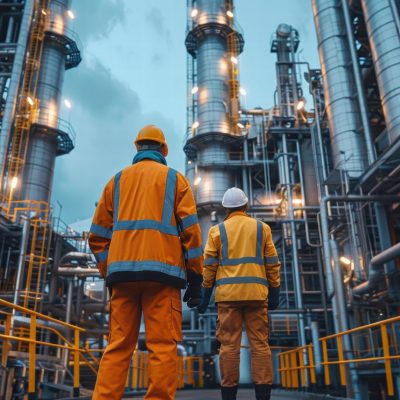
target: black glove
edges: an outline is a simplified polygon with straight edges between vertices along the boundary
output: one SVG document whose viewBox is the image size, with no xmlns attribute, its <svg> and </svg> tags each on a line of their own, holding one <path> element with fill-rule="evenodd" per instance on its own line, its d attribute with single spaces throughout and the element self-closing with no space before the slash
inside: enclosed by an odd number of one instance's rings
<svg viewBox="0 0 400 400">
<path fill-rule="evenodd" d="M 202 287 L 201 290 L 201 297 L 202 295 L 201 303 L 198 305 L 197 310 L 199 314 L 204 314 L 206 311 L 209 305 L 213 290 L 213 287 L 209 288 L 206 288 Z"/>
<path fill-rule="evenodd" d="M 280 287 L 269 287 L 268 290 L 268 309 L 270 310 L 274 310 L 278 307 L 279 303 Z"/>
<path fill-rule="evenodd" d="M 189 284 L 186 290 L 183 298 L 183 302 L 187 302 L 187 306 L 190 308 L 193 308 L 197 306 L 201 303 L 201 286 L 199 285 L 191 285 Z"/>
</svg>

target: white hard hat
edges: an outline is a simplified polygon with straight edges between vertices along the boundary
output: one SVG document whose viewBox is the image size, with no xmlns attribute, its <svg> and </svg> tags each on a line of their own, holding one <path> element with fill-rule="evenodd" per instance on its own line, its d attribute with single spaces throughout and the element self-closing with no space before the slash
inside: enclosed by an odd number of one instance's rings
<svg viewBox="0 0 400 400">
<path fill-rule="evenodd" d="M 243 206 L 248 203 L 248 199 L 244 192 L 240 189 L 236 187 L 234 187 L 229 189 L 225 192 L 223 197 L 222 202 L 223 207 L 228 208 L 235 208 Z"/>
</svg>

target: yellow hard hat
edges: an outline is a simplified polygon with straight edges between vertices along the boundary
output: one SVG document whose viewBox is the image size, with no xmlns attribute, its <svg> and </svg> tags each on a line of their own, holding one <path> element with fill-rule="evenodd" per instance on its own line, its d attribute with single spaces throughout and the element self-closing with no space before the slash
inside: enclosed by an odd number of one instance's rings
<svg viewBox="0 0 400 400">
<path fill-rule="evenodd" d="M 148 140 L 157 142 L 161 144 L 162 146 L 162 154 L 166 157 L 168 154 L 168 148 L 163 131 L 161 129 L 154 125 L 147 125 L 140 130 L 136 137 L 135 142 L 136 148 L 138 148 L 138 144 L 142 141 L 146 141 Z"/>
</svg>

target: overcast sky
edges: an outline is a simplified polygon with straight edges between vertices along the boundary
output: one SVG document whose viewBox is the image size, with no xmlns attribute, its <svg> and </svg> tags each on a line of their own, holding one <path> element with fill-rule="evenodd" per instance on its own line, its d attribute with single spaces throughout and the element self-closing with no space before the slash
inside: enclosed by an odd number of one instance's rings
<svg viewBox="0 0 400 400">
<path fill-rule="evenodd" d="M 74 104 L 71 112 L 63 108 L 62 117 L 71 121 L 77 134 L 76 147 L 71 154 L 57 158 L 52 201 L 58 216 L 57 200 L 62 204 L 62 219 L 69 223 L 91 217 L 104 185 L 119 170 L 130 164 L 134 153 L 133 138 L 142 126 L 152 123 L 159 125 L 166 134 L 170 150 L 169 165 L 183 172 L 184 156 L 182 149 L 186 122 L 186 50 L 184 45 L 186 22 L 186 1 L 180 0 L 73 0 L 72 7 L 76 17 L 71 26 L 78 34 L 83 44 L 83 61 L 77 68 L 66 72 L 63 93 Z M 236 0 L 235 17 L 243 29 L 245 41 L 244 51 L 240 58 L 240 84 L 247 90 L 246 107 L 262 106 L 267 107 L 272 106 L 275 87 L 275 55 L 269 52 L 271 36 L 278 24 L 283 22 L 293 25 L 299 32 L 301 41 L 299 53 L 300 60 L 309 62 L 313 68 L 318 67 L 318 54 L 310 0 Z"/>
</svg>

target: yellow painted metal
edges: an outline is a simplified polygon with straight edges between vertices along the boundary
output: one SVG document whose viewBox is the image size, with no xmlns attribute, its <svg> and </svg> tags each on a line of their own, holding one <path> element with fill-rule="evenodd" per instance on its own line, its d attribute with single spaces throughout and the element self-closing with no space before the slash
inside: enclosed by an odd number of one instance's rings
<svg viewBox="0 0 400 400">
<path fill-rule="evenodd" d="M 330 385 L 331 381 L 330 380 L 330 374 L 329 367 L 326 363 L 328 362 L 328 353 L 327 344 L 326 340 L 322 340 L 323 359 L 324 363 L 324 371 L 325 383 L 326 385 Z"/>
<path fill-rule="evenodd" d="M 292 387 L 297 389 L 299 386 L 297 366 L 297 357 L 296 352 L 292 352 L 290 355 L 290 368 L 292 380 Z"/>
<path fill-rule="evenodd" d="M 307 370 L 305 366 L 304 359 L 304 350 L 302 347 L 298 352 L 299 363 L 301 380 L 301 385 L 302 387 L 306 387 L 307 385 Z"/>
<path fill-rule="evenodd" d="M 292 388 L 292 382 L 290 370 L 289 371 L 290 365 L 290 361 L 289 354 L 285 353 L 284 356 L 285 360 L 285 364 L 287 381 L 287 386 L 288 388 Z"/>
<path fill-rule="evenodd" d="M 80 383 L 80 362 L 79 364 L 80 358 L 80 334 L 79 330 L 75 330 L 74 333 L 74 349 L 75 347 L 74 354 L 74 366 L 73 385 L 74 389 L 79 389 Z"/>
<path fill-rule="evenodd" d="M 31 316 L 30 329 L 29 358 L 29 362 L 28 383 L 28 393 L 35 393 L 36 389 L 36 316 Z"/>
<path fill-rule="evenodd" d="M 132 376 L 133 374 L 132 381 L 132 388 L 137 388 L 138 386 L 138 359 L 139 357 L 138 352 L 136 349 L 133 355 L 133 357 Z"/>
<path fill-rule="evenodd" d="M 314 358 L 313 346 L 309 344 L 308 349 L 308 355 L 310 370 L 310 379 L 312 384 L 316 384 L 316 372 Z"/>
<path fill-rule="evenodd" d="M 389 357 L 390 357 L 390 349 L 388 336 L 387 327 L 384 323 L 381 326 L 382 342 L 384 355 L 386 358 L 384 362 L 385 366 L 388 396 L 393 396 L 394 394 L 393 378 L 392 374 L 391 361 Z"/>
<path fill-rule="evenodd" d="M 344 359 L 343 348 L 343 336 L 338 336 L 337 338 L 336 336 L 337 343 L 337 347 L 339 363 L 340 381 L 342 386 L 346 386 L 346 375 L 345 366 L 343 363 Z"/>
<path fill-rule="evenodd" d="M 7 361 L 9 349 L 9 340 L 5 339 L 3 342 L 2 351 L 2 366 L 5 367 L 7 366 Z M 11 318 L 12 318 L 11 314 L 7 314 L 5 323 L 4 328 L 4 334 L 9 337 L 11 330 Z"/>
</svg>

